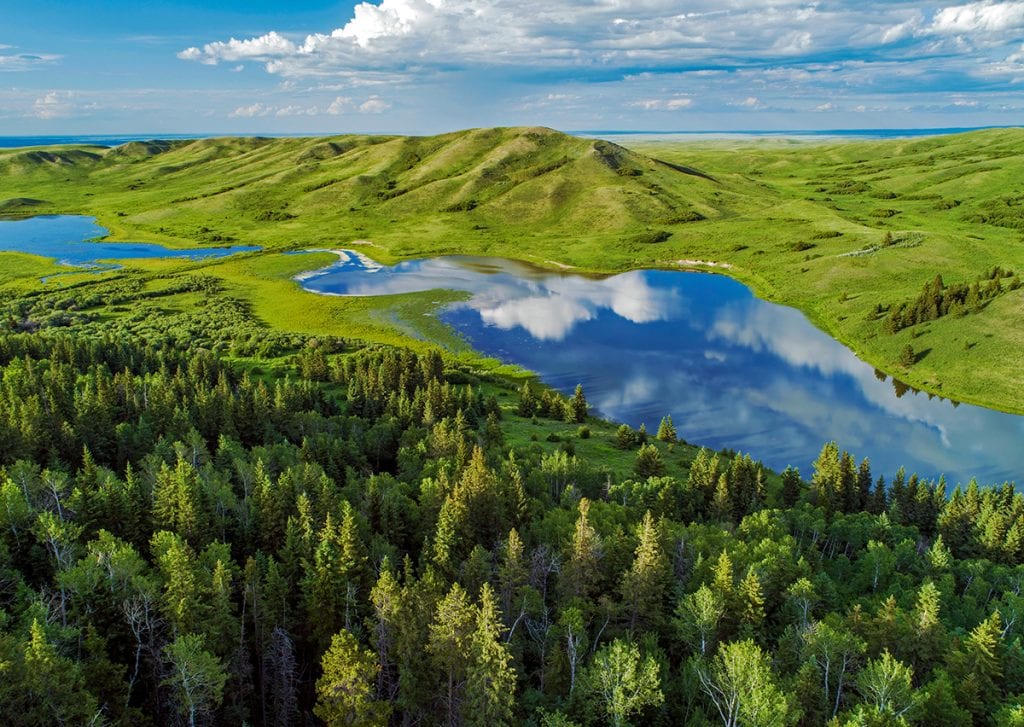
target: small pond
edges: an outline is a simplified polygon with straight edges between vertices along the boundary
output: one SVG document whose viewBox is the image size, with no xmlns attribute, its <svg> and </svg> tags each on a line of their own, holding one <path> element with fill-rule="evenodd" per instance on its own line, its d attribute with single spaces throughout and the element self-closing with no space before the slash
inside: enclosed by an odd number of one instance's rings
<svg viewBox="0 0 1024 727">
<path fill-rule="evenodd" d="M 823 443 L 833 439 L 858 457 L 869 457 L 874 471 L 890 480 L 899 465 L 930 479 L 944 473 L 951 485 L 976 475 L 983 484 L 1019 479 L 1024 471 L 1024 417 L 953 402 L 910 390 L 882 376 L 845 347 L 811 324 L 800 311 L 758 299 L 743 285 L 727 277 L 693 272 L 646 270 L 605 277 L 552 272 L 504 259 L 456 256 L 406 262 L 386 268 L 355 252 L 341 252 L 337 264 L 298 276 L 305 289 L 324 294 L 369 296 L 442 289 L 466 291 L 470 299 L 446 307 L 439 315 L 480 352 L 535 371 L 543 381 L 567 393 L 581 382 L 592 405 L 604 416 L 655 431 L 662 416 L 671 413 L 680 437 L 717 449 L 726 447 L 750 453 L 775 468 L 797 465 L 806 478 Z"/>
<path fill-rule="evenodd" d="M 97 240 L 107 235 L 108 231 L 97 224 L 93 217 L 62 215 L 0 220 L 0 252 L 17 252 L 33 254 L 57 260 L 60 264 L 100 271 L 113 269 L 119 266 L 108 261 L 134 259 L 177 258 L 196 260 L 231 255 L 236 253 L 256 251 L 261 248 L 248 246 L 222 247 L 205 247 L 200 249 L 178 250 L 151 243 L 102 242 Z"/>
</svg>

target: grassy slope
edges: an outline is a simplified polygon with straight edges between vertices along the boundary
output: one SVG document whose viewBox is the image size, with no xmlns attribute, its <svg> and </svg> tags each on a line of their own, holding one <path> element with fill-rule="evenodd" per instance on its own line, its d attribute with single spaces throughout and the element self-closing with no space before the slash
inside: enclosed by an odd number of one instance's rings
<svg viewBox="0 0 1024 727">
<path fill-rule="evenodd" d="M 0 204 L 6 213 L 73 212 L 95 214 L 117 239 L 147 239 L 175 246 L 218 245 L 235 240 L 276 249 L 362 243 L 366 252 L 383 261 L 446 252 L 484 253 L 610 272 L 689 259 L 728 261 L 732 272 L 768 298 L 798 307 L 872 363 L 914 384 L 952 397 L 1024 412 L 1020 351 L 1024 350 L 1024 289 L 1005 295 L 976 315 L 943 319 L 890 337 L 866 317 L 874 306 L 914 298 L 923 283 L 940 271 L 949 282 L 971 280 L 995 264 L 1024 271 L 1021 207 L 1004 202 L 1021 197 L 1024 177 L 1024 130 L 1002 130 L 923 140 L 823 145 L 772 143 L 644 144 L 633 153 L 616 146 L 538 129 L 489 129 L 422 138 L 340 137 L 329 139 L 223 139 L 125 146 L 111 151 L 89 147 L 0 152 Z M 380 304 L 296 296 L 287 275 L 310 261 L 259 256 L 211 265 L 209 271 L 226 278 L 268 323 L 295 331 L 330 330 L 384 341 L 423 326 L 424 295 L 403 300 L 397 318 Z M 915 350 L 925 354 L 909 372 L 896 364 L 898 352 L 913 334 Z M 899 244 L 869 254 L 845 255 L 878 244 L 888 230 Z M 673 233 L 665 243 L 649 243 L 659 231 Z M 798 243 L 812 243 L 811 250 L 794 251 Z"/>
</svg>

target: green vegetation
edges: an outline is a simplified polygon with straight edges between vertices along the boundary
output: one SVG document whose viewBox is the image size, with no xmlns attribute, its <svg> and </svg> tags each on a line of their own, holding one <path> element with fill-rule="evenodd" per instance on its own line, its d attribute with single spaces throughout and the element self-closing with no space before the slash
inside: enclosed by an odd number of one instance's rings
<svg viewBox="0 0 1024 727">
<path fill-rule="evenodd" d="M 701 261 L 729 264 L 728 273 L 753 286 L 763 297 L 800 308 L 822 327 L 883 371 L 898 372 L 909 384 L 944 396 L 1024 413 L 1018 353 L 1024 348 L 1024 292 L 1008 289 L 966 315 L 941 316 L 890 335 L 878 323 L 884 312 L 914 299 L 938 272 L 954 284 L 970 284 L 997 266 L 1019 271 L 1024 264 L 1024 130 L 999 130 L 917 140 L 823 143 L 747 142 L 639 142 L 634 151 L 603 141 L 574 138 L 547 129 L 480 129 L 426 138 L 338 136 L 326 139 L 211 139 L 191 142 L 135 143 L 107 151 L 99 146 L 0 151 L 0 205 L 6 214 L 48 212 L 92 213 L 120 240 L 147 239 L 180 248 L 239 241 L 274 249 L 356 246 L 384 262 L 443 253 L 480 253 L 525 258 L 542 265 L 571 265 L 583 271 L 616 272 L 645 265 L 719 270 Z M 294 261 L 223 265 L 239 296 L 247 296 L 274 325 L 293 330 L 336 326 L 342 336 L 355 317 L 335 314 L 346 306 L 311 303 L 307 297 L 265 295 L 286 285 L 274 277 Z M 451 343 L 439 325 L 423 331 L 419 324 L 424 317 L 378 310 L 358 319 L 371 340 L 438 337 Z M 902 371 L 899 352 L 912 340 L 919 351 L 929 351 L 910 371 Z M 255 268 L 261 294 L 238 292 L 252 282 L 245 268 Z M 426 296 L 402 303 L 424 311 L 431 304 Z"/>
<path fill-rule="evenodd" d="M 1024 498 L 1011 487 L 955 489 L 897 471 L 890 484 L 831 442 L 823 448 L 807 483 L 791 468 L 778 477 L 748 456 L 696 448 L 675 440 L 671 419 L 662 421 L 658 439 L 590 417 L 582 388 L 569 397 L 485 373 L 427 347 L 421 352 L 329 337 L 273 332 L 223 303 L 167 316 L 161 329 L 148 328 L 146 307 L 166 297 L 156 281 L 119 293 L 117 278 L 101 294 L 131 296 L 140 318 L 112 319 L 103 333 L 88 307 L 51 326 L 37 316 L 57 295 L 75 295 L 78 288 L 14 300 L 13 332 L 0 333 L 0 707 L 6 724 L 308 724 L 588 725 L 669 724 L 891 725 L 1004 724 L 1022 709 L 1024 662 Z M 159 280 L 217 298 L 217 279 L 194 275 Z M 236 354 L 232 364 L 209 349 Z"/>
</svg>

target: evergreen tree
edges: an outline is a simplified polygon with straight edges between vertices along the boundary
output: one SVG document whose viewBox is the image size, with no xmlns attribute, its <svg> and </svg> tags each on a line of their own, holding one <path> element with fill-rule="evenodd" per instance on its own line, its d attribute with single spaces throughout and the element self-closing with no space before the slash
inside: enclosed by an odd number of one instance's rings
<svg viewBox="0 0 1024 727">
<path fill-rule="evenodd" d="M 329 726 L 356 725 L 368 727 L 387 725 L 390 708 L 387 703 L 374 698 L 374 692 L 379 666 L 371 653 L 362 649 L 353 635 L 344 629 L 332 637 L 331 646 L 323 655 L 321 663 L 322 674 L 316 684 L 317 702 L 313 712 Z"/>
<path fill-rule="evenodd" d="M 511 664 L 512 659 L 508 646 L 500 639 L 504 630 L 490 584 L 484 584 L 481 593 L 475 631 L 470 638 L 472 658 L 468 668 L 466 688 L 466 723 L 470 725 L 507 725 L 512 723 L 515 704 L 516 673 Z"/>
<path fill-rule="evenodd" d="M 661 621 L 666 588 L 668 584 L 669 574 L 668 562 L 658 538 L 658 534 L 651 512 L 647 511 L 638 530 L 639 543 L 635 551 L 633 563 L 623 577 L 621 588 L 622 595 L 629 608 L 630 618 L 630 629 L 635 629 L 639 623 L 656 627 Z"/>
<path fill-rule="evenodd" d="M 673 443 L 677 441 L 677 433 L 670 415 L 669 415 L 662 418 L 656 436 L 658 440 L 670 443 Z"/>
</svg>

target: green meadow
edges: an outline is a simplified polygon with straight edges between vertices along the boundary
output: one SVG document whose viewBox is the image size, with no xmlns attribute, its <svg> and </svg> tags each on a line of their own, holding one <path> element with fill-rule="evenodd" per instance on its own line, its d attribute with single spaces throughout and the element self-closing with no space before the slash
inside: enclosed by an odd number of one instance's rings
<svg viewBox="0 0 1024 727">
<path fill-rule="evenodd" d="M 1024 129 L 991 130 L 945 137 L 877 142 L 690 142 L 634 140 L 629 148 L 543 129 L 476 129 L 433 137 L 258 138 L 136 143 L 112 149 L 84 146 L 0 151 L 0 215 L 71 213 L 95 215 L 114 240 L 146 240 L 181 248 L 239 243 L 261 245 L 267 253 L 208 263 L 154 262 L 99 276 L 66 276 L 48 285 L 85 286 L 136 276 L 150 285 L 198 270 L 221 281 L 219 295 L 243 302 L 251 313 L 277 331 L 342 336 L 421 347 L 436 341 L 466 357 L 474 356 L 450 331 L 426 314 L 448 297 L 435 293 L 380 300 L 319 297 L 301 292 L 290 277 L 330 260 L 327 254 L 292 257 L 273 253 L 306 248 L 354 247 L 383 262 L 448 253 L 483 254 L 523 259 L 545 266 L 608 274 L 638 267 L 684 267 L 727 272 L 769 300 L 796 307 L 879 369 L 930 393 L 1010 411 L 1024 412 L 1021 362 L 1024 349 L 1024 291 L 1007 278 L 993 297 L 890 333 L 884 324 L 891 307 L 914 301 L 938 273 L 947 286 L 981 281 L 996 265 L 1017 274 L 1024 270 Z M 30 288 L 54 266 L 31 258 L 5 255 L 0 285 Z M 192 292 L 163 296 L 161 304 L 182 311 L 204 300 Z"/>
</svg>

